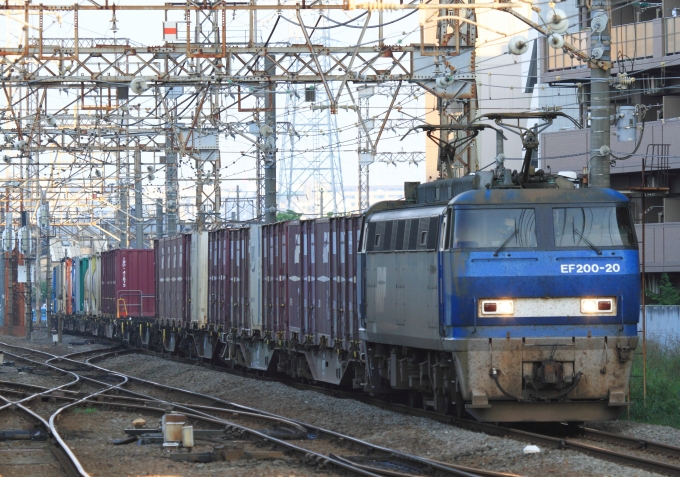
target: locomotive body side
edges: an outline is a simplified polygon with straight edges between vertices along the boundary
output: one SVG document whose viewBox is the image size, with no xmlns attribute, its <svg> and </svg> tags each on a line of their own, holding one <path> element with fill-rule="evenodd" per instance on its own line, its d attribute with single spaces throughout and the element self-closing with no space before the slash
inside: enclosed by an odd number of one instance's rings
<svg viewBox="0 0 680 477">
<path fill-rule="evenodd" d="M 616 419 L 624 410 L 636 341 L 639 306 L 639 271 L 637 246 L 627 199 L 611 190 L 475 190 L 460 194 L 438 212 L 426 207 L 410 207 L 368 215 L 362 250 L 365 255 L 362 328 L 366 349 L 367 390 L 374 392 L 409 391 L 411 399 L 446 412 L 451 404 L 483 421 L 576 421 Z M 423 247 L 427 248 L 410 267 L 409 283 L 404 285 L 399 268 L 408 262 L 404 233 L 402 246 L 392 232 L 409 226 L 398 221 L 417 216 Z M 427 244 L 427 235 L 436 230 L 437 244 Z M 426 218 L 437 224 L 427 231 L 420 223 Z M 428 280 L 427 271 L 436 271 L 437 280 Z"/>
</svg>

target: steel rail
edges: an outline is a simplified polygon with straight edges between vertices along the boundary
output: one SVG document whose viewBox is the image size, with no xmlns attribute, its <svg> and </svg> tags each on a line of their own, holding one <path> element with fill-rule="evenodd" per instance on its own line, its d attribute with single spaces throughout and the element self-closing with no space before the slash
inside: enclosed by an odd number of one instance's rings
<svg viewBox="0 0 680 477">
<path fill-rule="evenodd" d="M 66 474 L 70 477 L 85 477 L 89 475 L 81 472 L 79 467 L 79 463 L 77 459 L 73 459 L 64 448 L 59 445 L 55 445 L 53 440 L 50 445 L 50 450 L 61 465 Z M 6 398 L 0 395 L 0 400 L 5 401 L 6 404 L 0 408 L 2 410 L 9 407 L 18 409 L 29 415 L 34 420 L 43 426 L 48 435 L 53 435 L 50 431 L 48 422 L 35 412 L 21 404 L 7 400 Z"/>
<path fill-rule="evenodd" d="M 264 379 L 277 381 L 299 389 L 312 390 L 337 397 L 342 396 L 393 411 L 434 419 L 440 422 L 466 428 L 470 430 L 504 436 L 556 448 L 569 449 L 608 461 L 670 475 L 680 476 L 680 467 L 672 464 L 630 455 L 603 448 L 577 442 L 572 440 L 535 433 L 473 421 L 457 419 L 452 416 L 430 411 L 412 408 L 408 406 L 386 402 L 366 395 L 343 391 L 333 390 L 277 378 L 268 377 Z M 602 440 L 609 439 L 610 443 L 632 445 L 634 441 L 638 446 L 653 452 L 662 453 L 676 457 L 680 457 L 680 447 L 677 453 L 671 447 L 661 443 L 625 437 L 594 430 L 581 430 L 584 435 Z M 212 369 L 255 379 L 263 379 L 262 377 L 225 368 L 202 363 L 201 366 Z M 165 356 L 148 350 L 140 349 L 139 352 L 186 363 L 186 359 Z M 229 403 L 235 406 L 240 405 Z"/>
<path fill-rule="evenodd" d="M 72 475 L 74 468 L 78 475 L 84 477 L 90 477 L 78 459 L 51 424 L 39 415 L 22 404 L 31 401 L 38 397 L 76 385 L 81 381 L 80 376 L 72 372 L 62 370 L 46 363 L 39 363 L 24 357 L 11 354 L 12 353 L 4 353 L 17 359 L 36 363 L 52 368 L 56 371 L 67 374 L 72 375 L 74 379 L 70 382 L 53 388 L 47 388 L 24 398 L 18 401 L 10 401 L 0 395 L 0 399 L 8 403 L 4 406 L 0 407 L 0 410 L 10 407 L 15 407 L 30 415 L 34 419 L 39 421 L 56 442 L 57 451 L 52 450 L 56 457 L 62 465 L 67 474 Z M 64 455 L 57 455 L 61 453 Z"/>
<path fill-rule="evenodd" d="M 680 459 L 680 447 L 647 440 L 639 438 L 611 433 L 590 428 L 579 426 L 576 431 L 584 437 L 595 439 L 618 445 L 622 445 L 655 453 L 663 454 Z"/>
<path fill-rule="evenodd" d="M 413 455 L 378 446 L 358 439 L 303 422 L 220 399 L 212 396 L 162 384 L 128 375 L 129 381 L 138 381 L 147 385 L 175 392 L 179 392 L 209 400 L 227 406 L 232 409 L 224 409 L 219 411 L 249 417 L 267 416 L 278 421 L 295 423 L 303 427 L 327 438 L 345 441 L 388 456 L 395 456 L 406 461 L 451 475 L 463 476 L 484 475 L 495 477 L 499 475 L 498 473 L 441 463 Z M 116 374 L 116 372 L 102 367 L 96 366 L 90 361 L 104 359 L 116 353 L 112 352 L 88 358 L 85 362 L 104 372 Z M 178 408 L 187 408 L 198 412 L 201 407 L 188 404 L 170 403 Z M 160 401 L 160 399 L 134 392 L 123 388 L 122 391 Z M 214 412 L 219 408 L 210 408 Z M 68 355 L 61 357 L 68 359 Z"/>
<path fill-rule="evenodd" d="M 54 426 L 55 419 L 61 412 L 85 402 L 93 403 L 87 399 L 102 394 L 113 389 L 117 389 L 144 397 L 154 401 L 187 411 L 193 417 L 201 417 L 205 419 L 211 419 L 222 424 L 228 425 L 254 437 L 280 446 L 294 452 L 303 459 L 313 458 L 318 463 L 324 465 L 330 464 L 358 475 L 370 477 L 381 477 L 381 475 L 362 469 L 358 466 L 339 460 L 276 438 L 262 432 L 228 421 L 218 419 L 208 414 L 193 410 L 185 405 L 133 392 L 120 386 L 128 381 L 128 376 L 87 363 L 95 369 L 120 376 L 125 378 L 125 382 L 111 386 L 104 390 L 93 393 L 85 398 L 80 399 L 58 409 L 50 418 L 49 424 L 54 434 L 58 435 Z M 59 359 L 82 364 L 81 362 L 72 360 L 65 356 L 53 356 L 49 361 Z M 457 473 L 462 477 L 473 477 L 477 474 L 465 473 Z M 32 360 L 6 352 L 7 355 L 33 362 Z M 25 348 L 0 343 L 0 345 L 26 350 Z M 285 418 L 277 416 L 278 421 L 293 422 Z M 81 376 L 85 381 L 93 379 Z M 170 388 L 165 386 L 154 383 L 158 386 Z M 51 355 L 45 352 L 39 353 L 46 355 Z M 101 403 L 105 405 L 112 403 Z"/>
<path fill-rule="evenodd" d="M 500 474 L 495 472 L 438 462 L 407 453 L 399 452 L 370 443 L 356 438 L 300 421 L 291 420 L 327 438 L 342 440 L 368 449 L 374 452 L 390 455 L 394 455 L 418 465 L 427 466 L 438 471 L 460 476 L 473 475 L 496 477 L 500 475 L 507 476 L 512 474 Z M 255 413 L 270 416 L 279 419 L 290 420 L 279 415 L 260 410 L 203 394 L 150 381 L 129 375 L 130 380 L 139 381 L 157 387 L 176 391 L 203 398 L 208 398 L 218 403 L 240 410 L 239 412 Z M 106 354 L 90 358 L 86 361 L 89 365 L 91 360 L 106 359 Z M 104 368 L 99 368 L 107 372 L 115 372 Z M 234 412 L 225 408 L 223 412 Z M 149 352 L 152 356 L 154 353 Z"/>
</svg>

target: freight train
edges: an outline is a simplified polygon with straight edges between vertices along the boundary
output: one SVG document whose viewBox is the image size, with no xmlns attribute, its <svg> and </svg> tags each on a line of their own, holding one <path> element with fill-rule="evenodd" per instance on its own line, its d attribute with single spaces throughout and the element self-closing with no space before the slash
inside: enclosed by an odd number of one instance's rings
<svg viewBox="0 0 680 477">
<path fill-rule="evenodd" d="M 509 187 L 497 171 L 483 171 L 466 177 L 407 186 L 404 200 L 377 203 L 361 215 L 285 222 L 191 233 L 156 240 L 152 250 L 113 250 L 90 256 L 66 258 L 54 270 L 54 317 L 62 317 L 64 330 L 118 340 L 136 346 L 258 372 L 285 374 L 292 378 L 356 389 L 446 413 L 469 414 L 482 421 L 579 421 L 616 419 L 627 407 L 626 397 L 637 338 L 640 287 L 637 243 L 628 199 L 610 189 L 576 189 L 568 180 L 546 174 L 543 188 Z"/>
</svg>

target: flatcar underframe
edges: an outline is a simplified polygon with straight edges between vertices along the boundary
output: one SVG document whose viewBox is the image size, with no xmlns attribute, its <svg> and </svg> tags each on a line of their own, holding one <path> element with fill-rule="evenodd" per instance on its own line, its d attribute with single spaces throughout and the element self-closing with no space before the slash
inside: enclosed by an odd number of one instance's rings
<svg viewBox="0 0 680 477">
<path fill-rule="evenodd" d="M 589 357 L 580 366 L 600 388 L 604 379 L 613 382 L 607 393 L 599 399 L 581 400 L 567 399 L 565 391 L 546 389 L 533 389 L 525 382 L 522 396 L 509 395 L 509 399 L 489 401 L 486 393 L 472 388 L 472 400 L 465 401 L 462 387 L 475 384 L 456 377 L 483 373 L 482 369 L 498 369 L 500 374 L 515 367 L 519 349 L 527 344 L 525 339 L 465 340 L 465 349 L 438 351 L 368 342 L 336 343 L 332 346 L 314 345 L 295 336 L 288 341 L 268 333 L 250 335 L 239 330 L 205 329 L 178 326 L 174 323 L 131 318 L 114 319 L 70 315 L 62 317 L 65 332 L 107 339 L 144 349 L 250 371 L 259 374 L 284 375 L 291 379 L 365 391 L 373 395 L 460 417 L 469 414 L 479 420 L 490 422 L 519 421 L 549 421 L 558 405 L 562 421 L 612 420 L 620 416 L 628 405 L 621 380 L 625 376 L 629 376 L 633 353 L 637 345 L 637 338 L 617 337 L 571 338 L 574 350 L 591 351 L 582 355 Z M 549 361 L 553 339 L 546 339 L 545 346 L 532 341 L 535 364 Z M 53 316 L 55 327 L 59 317 Z M 592 353 L 599 348 L 602 353 Z"/>
</svg>

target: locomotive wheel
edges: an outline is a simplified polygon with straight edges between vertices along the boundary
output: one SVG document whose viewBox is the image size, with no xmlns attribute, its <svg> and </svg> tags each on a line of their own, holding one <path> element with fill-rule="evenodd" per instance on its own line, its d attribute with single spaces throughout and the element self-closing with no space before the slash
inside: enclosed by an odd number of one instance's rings
<svg viewBox="0 0 680 477">
<path fill-rule="evenodd" d="M 454 403 L 456 417 L 462 418 L 465 411 L 464 404 L 464 400 L 461 392 L 457 391 L 454 395 L 455 402 Z"/>
<path fill-rule="evenodd" d="M 422 397 L 420 392 L 414 391 L 409 391 L 408 396 L 408 405 L 413 408 L 417 408 L 421 406 L 422 401 Z"/>
<path fill-rule="evenodd" d="M 446 393 L 443 395 L 437 395 L 436 400 L 437 412 L 446 415 L 451 414 L 453 405 L 452 405 L 450 397 Z"/>
</svg>

